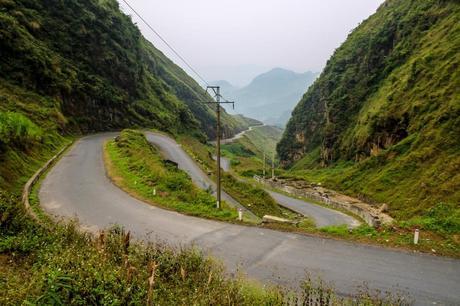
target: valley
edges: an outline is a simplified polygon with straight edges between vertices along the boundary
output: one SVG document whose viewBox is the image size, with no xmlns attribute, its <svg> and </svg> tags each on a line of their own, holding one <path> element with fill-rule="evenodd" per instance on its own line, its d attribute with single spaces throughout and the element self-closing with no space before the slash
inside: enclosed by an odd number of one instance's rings
<svg viewBox="0 0 460 306">
<path fill-rule="evenodd" d="M 326 7 L 319 1 L 284 6 L 276 2 L 262 5 L 236 0 L 230 5 L 187 2 L 144 3 L 136 0 L 77 0 L 72 1 L 0 0 L 0 305 L 412 305 L 460 305 L 460 4 L 454 0 L 371 0 L 358 4 L 333 1 Z M 215 23 L 209 17 L 214 8 L 225 10 L 233 21 Z"/>
</svg>

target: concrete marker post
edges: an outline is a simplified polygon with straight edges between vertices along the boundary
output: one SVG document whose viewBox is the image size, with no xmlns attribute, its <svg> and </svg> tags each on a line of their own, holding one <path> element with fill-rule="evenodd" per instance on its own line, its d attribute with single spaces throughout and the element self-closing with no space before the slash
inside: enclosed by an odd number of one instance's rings
<svg viewBox="0 0 460 306">
<path fill-rule="evenodd" d="M 419 240 L 419 229 L 415 229 L 414 236 L 414 244 L 417 245 Z"/>
<path fill-rule="evenodd" d="M 238 211 L 238 220 L 241 221 L 243 220 L 243 212 L 242 208 L 239 208 Z"/>
</svg>

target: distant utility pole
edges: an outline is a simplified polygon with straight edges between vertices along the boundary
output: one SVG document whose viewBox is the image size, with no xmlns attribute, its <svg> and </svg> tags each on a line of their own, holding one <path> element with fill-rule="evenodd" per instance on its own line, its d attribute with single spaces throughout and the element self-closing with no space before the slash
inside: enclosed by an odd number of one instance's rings
<svg viewBox="0 0 460 306">
<path fill-rule="evenodd" d="M 216 104 L 217 119 L 216 136 L 217 165 L 217 208 L 220 208 L 221 204 L 221 165 L 220 167 L 221 159 L 220 141 L 221 139 L 221 125 L 220 121 L 221 113 L 221 104 L 232 104 L 234 109 L 234 102 L 226 101 L 221 101 L 220 86 L 207 86 L 206 92 L 210 89 L 214 92 L 215 101 L 205 102 L 208 104 Z"/>
<path fill-rule="evenodd" d="M 266 172 L 266 154 L 264 150 L 263 155 L 263 177 L 265 180 Z"/>
<path fill-rule="evenodd" d="M 275 178 L 275 153 L 273 153 L 272 158 L 272 180 L 276 179 Z"/>
</svg>

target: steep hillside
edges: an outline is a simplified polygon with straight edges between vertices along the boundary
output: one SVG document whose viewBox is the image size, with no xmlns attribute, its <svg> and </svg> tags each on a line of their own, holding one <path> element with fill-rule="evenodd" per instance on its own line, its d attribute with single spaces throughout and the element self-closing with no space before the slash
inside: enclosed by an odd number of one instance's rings
<svg viewBox="0 0 460 306">
<path fill-rule="evenodd" d="M 346 192 L 380 202 L 388 202 L 393 215 L 404 218 L 427 212 L 430 208 L 444 201 L 458 207 L 460 200 L 460 2 L 446 0 L 442 1 L 388 0 L 378 10 L 351 33 L 345 43 L 337 49 L 319 78 L 304 96 L 294 111 L 283 137 L 277 148 L 281 161 L 287 166 L 293 166 L 291 175 L 316 180 L 322 180 L 329 185 Z"/>
<path fill-rule="evenodd" d="M 130 18 L 121 12 L 116 0 L 81 0 L 66 2 L 51 0 L 42 1 L 28 0 L 13 1 L 2 0 L 0 7 L 0 79 L 4 86 L 2 96 L 13 95 L 17 92 L 15 85 L 23 91 L 39 95 L 55 106 L 55 111 L 63 115 L 62 128 L 89 131 L 105 130 L 129 126 L 148 126 L 176 132 L 203 129 L 209 136 L 214 137 L 215 114 L 209 107 L 201 102 L 209 99 L 201 87 L 180 68 L 167 58 L 143 37 Z M 227 132 L 232 134 L 238 130 L 237 122 L 225 114 L 224 119 Z M 4 109 L 15 111 L 20 101 L 0 106 Z"/>
<path fill-rule="evenodd" d="M 242 88 L 236 88 L 225 81 L 220 81 L 224 95 L 238 102 L 235 107 L 235 112 L 266 122 L 268 121 L 272 124 L 283 126 L 287 122 L 285 112 L 290 113 L 300 98 L 317 77 L 316 73 L 309 72 L 303 73 L 297 73 L 280 68 L 276 68 L 258 76 L 248 85 Z M 229 113 L 234 111 L 229 109 Z"/>
<path fill-rule="evenodd" d="M 36 168 L 63 144 L 69 136 L 88 132 L 118 129 L 125 127 L 151 127 L 174 133 L 187 133 L 203 139 L 206 133 L 212 139 L 215 135 L 215 111 L 202 102 L 211 99 L 195 81 L 144 38 L 128 16 L 121 13 L 116 0 L 78 0 L 72 1 L 0 0 L 0 189 L 9 190 L 14 186 L 15 192 L 31 173 L 31 169 Z M 223 113 L 224 135 L 232 135 L 246 128 L 250 123 Z"/>
</svg>

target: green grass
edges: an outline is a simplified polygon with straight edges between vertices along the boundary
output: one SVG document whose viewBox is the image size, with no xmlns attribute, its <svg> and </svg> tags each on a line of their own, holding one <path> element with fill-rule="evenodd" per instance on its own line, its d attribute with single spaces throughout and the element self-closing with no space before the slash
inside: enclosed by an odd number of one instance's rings
<svg viewBox="0 0 460 306">
<path fill-rule="evenodd" d="M 30 119 L 19 113 L 11 112 L 0 112 L 0 149 L 8 144 L 12 143 L 17 146 L 26 146 L 31 143 L 35 143 L 40 141 L 43 133 L 41 129 L 33 123 Z"/>
<path fill-rule="evenodd" d="M 237 140 L 236 143 L 241 143 L 244 147 L 249 148 L 253 152 L 261 159 L 262 159 L 264 151 L 268 160 L 271 160 L 273 155 L 276 155 L 276 145 L 281 138 L 282 134 L 282 130 L 280 128 L 271 126 L 258 126 L 260 127 L 255 127 L 250 131 L 247 132 L 242 138 Z"/>
<path fill-rule="evenodd" d="M 108 142 L 105 146 L 106 154 L 106 164 L 108 168 L 109 175 L 115 183 L 138 197 L 156 205 L 190 215 L 227 221 L 236 221 L 238 212 L 224 204 L 221 210 L 215 207 L 215 199 L 211 194 L 195 186 L 186 172 L 166 164 L 157 150 L 149 144 L 144 135 L 140 132 L 125 129 L 116 140 Z M 155 188 L 156 195 L 152 194 Z"/>
<path fill-rule="evenodd" d="M 265 215 L 270 215 L 274 216 L 285 217 L 285 210 L 277 204 L 269 194 L 261 188 L 254 186 L 249 183 L 239 180 L 230 174 L 226 173 L 223 176 L 222 183 L 225 190 L 228 193 L 236 200 L 256 215 L 261 218 Z"/>
</svg>

